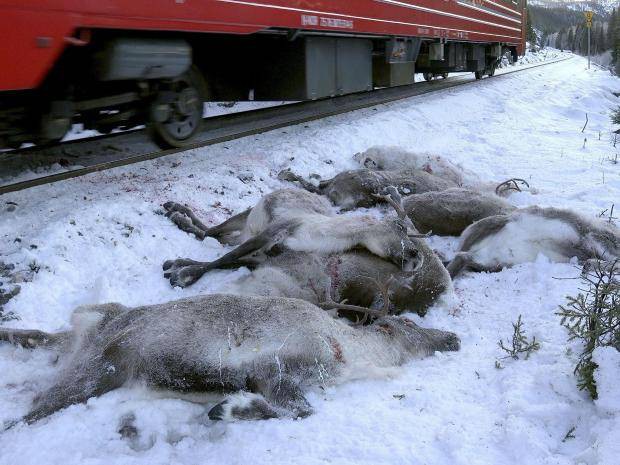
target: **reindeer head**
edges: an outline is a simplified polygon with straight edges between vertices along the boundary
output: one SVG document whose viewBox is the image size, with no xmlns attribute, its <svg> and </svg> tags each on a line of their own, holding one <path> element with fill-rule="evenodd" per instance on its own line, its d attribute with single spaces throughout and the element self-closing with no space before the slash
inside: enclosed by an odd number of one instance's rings
<svg viewBox="0 0 620 465">
<path fill-rule="evenodd" d="M 374 206 L 377 202 L 373 195 L 379 188 L 382 183 L 380 179 L 381 174 L 368 169 L 360 169 L 340 173 L 330 180 L 321 182 L 319 186 L 322 194 L 327 196 L 333 204 L 339 206 L 343 209 L 366 208 Z"/>
<path fill-rule="evenodd" d="M 346 300 L 339 303 L 333 300 L 331 294 L 331 281 L 328 281 L 325 295 L 327 300 L 319 305 L 326 309 L 333 309 L 356 313 L 362 316 L 354 324 L 361 325 L 372 319 L 371 323 L 364 330 L 377 333 L 383 338 L 389 341 L 390 346 L 394 347 L 394 353 L 399 354 L 404 360 L 412 356 L 421 356 L 431 354 L 437 351 L 457 351 L 460 347 L 460 340 L 455 333 L 427 328 L 422 328 L 409 319 L 399 316 L 390 315 L 390 288 L 396 281 L 392 276 L 385 282 L 380 282 L 372 278 L 368 278 L 369 282 L 374 284 L 382 295 L 383 305 L 382 309 L 374 309 L 347 304 Z"/>
<path fill-rule="evenodd" d="M 460 338 L 454 333 L 436 329 L 420 327 L 410 319 L 404 317 L 388 315 L 378 318 L 370 325 L 369 329 L 380 333 L 392 343 L 411 356 L 422 356 L 429 355 L 437 351 L 458 351 L 460 348 Z"/>
<path fill-rule="evenodd" d="M 399 267 L 402 272 L 409 273 L 414 273 L 423 265 L 423 257 L 415 243 L 409 235 L 410 231 L 405 220 L 400 219 L 387 219 L 382 221 L 379 228 L 380 237 L 385 249 L 385 257 Z"/>
<path fill-rule="evenodd" d="M 372 147 L 364 152 L 356 153 L 353 157 L 353 159 L 366 168 L 373 170 L 380 170 L 384 168 L 379 161 L 379 157 L 375 157 L 375 152 Z"/>
<path fill-rule="evenodd" d="M 414 241 L 409 237 L 406 222 L 400 219 L 388 218 L 378 221 L 371 217 L 362 230 L 362 236 L 359 244 L 375 255 L 391 262 L 404 272 L 413 273 L 421 267 L 423 262 L 422 255 Z"/>
</svg>

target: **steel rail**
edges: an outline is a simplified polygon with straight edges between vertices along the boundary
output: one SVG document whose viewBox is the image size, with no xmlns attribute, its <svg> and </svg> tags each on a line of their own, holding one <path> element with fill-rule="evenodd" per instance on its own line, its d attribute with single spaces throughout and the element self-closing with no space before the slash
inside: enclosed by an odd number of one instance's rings
<svg viewBox="0 0 620 465">
<path fill-rule="evenodd" d="M 456 76 L 445 80 L 420 83 L 346 95 L 332 98 L 283 105 L 206 118 L 201 132 L 192 145 L 182 148 L 160 149 L 150 139 L 144 129 L 69 141 L 49 147 L 24 149 L 18 152 L 9 152 L 0 157 L 0 170 L 6 167 L 8 161 L 18 165 L 33 161 L 43 161 L 47 166 L 67 160 L 66 156 L 81 164 L 76 168 L 9 184 L 0 185 L 0 195 L 77 177 L 92 173 L 132 164 L 265 132 L 366 108 L 478 82 L 470 76 Z M 494 80 L 510 74 L 565 61 L 573 57 L 569 57 L 525 66 L 495 75 Z"/>
</svg>

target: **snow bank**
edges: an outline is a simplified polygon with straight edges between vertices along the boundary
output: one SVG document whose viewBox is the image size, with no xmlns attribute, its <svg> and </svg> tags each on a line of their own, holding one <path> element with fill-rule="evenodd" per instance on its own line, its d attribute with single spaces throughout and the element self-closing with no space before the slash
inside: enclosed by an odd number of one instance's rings
<svg viewBox="0 0 620 465">
<path fill-rule="evenodd" d="M 601 411 L 613 414 L 620 414 L 620 352 L 612 347 L 597 347 L 593 353 L 593 361 L 599 366 L 595 372 L 595 379 L 597 387 L 598 397 L 595 403 Z"/>
</svg>

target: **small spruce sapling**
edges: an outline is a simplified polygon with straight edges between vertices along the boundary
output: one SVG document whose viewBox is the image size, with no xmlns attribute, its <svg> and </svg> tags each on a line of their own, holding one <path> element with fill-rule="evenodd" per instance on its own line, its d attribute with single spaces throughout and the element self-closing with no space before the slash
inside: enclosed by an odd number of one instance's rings
<svg viewBox="0 0 620 465">
<path fill-rule="evenodd" d="M 597 366 L 592 357 L 593 352 L 597 347 L 610 346 L 620 350 L 620 259 L 612 262 L 598 261 L 595 265 L 584 270 L 582 277 L 584 286 L 576 297 L 568 296 L 566 305 L 561 306 L 558 314 L 561 318 L 561 324 L 569 331 L 569 340 L 577 339 L 583 341 L 583 349 L 579 356 L 574 372 L 577 377 L 577 384 L 580 390 L 587 390 L 592 398 L 596 399 L 598 395 L 594 375 Z"/>
<path fill-rule="evenodd" d="M 612 123 L 618 125 L 620 125 L 620 106 L 613 110 L 612 109 L 611 117 Z"/>
<path fill-rule="evenodd" d="M 516 360 L 520 359 L 520 354 L 525 354 L 524 358 L 527 360 L 532 353 L 540 349 L 540 344 L 536 341 L 536 337 L 534 336 L 531 341 L 526 337 L 521 315 L 519 315 L 516 323 L 512 323 L 513 329 L 512 339 L 506 342 L 506 345 L 501 339 L 498 343 L 499 347 L 508 354 L 504 358 L 512 358 Z M 506 346 L 510 343 L 510 346 Z"/>
</svg>

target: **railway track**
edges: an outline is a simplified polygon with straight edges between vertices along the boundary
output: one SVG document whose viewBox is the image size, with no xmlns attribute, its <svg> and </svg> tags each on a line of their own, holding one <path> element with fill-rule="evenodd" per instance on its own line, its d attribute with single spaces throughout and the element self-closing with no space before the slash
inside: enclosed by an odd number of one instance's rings
<svg viewBox="0 0 620 465">
<path fill-rule="evenodd" d="M 408 86 L 380 89 L 373 92 L 357 93 L 329 99 L 296 103 L 224 115 L 205 119 L 204 128 L 191 146 L 178 149 L 163 150 L 150 140 L 145 130 L 137 130 L 61 143 L 46 147 L 35 147 L 7 153 L 0 155 L 0 195 L 126 165 L 157 158 L 196 148 L 202 147 L 272 130 L 395 101 L 477 82 L 472 75 L 460 75 L 443 80 L 416 83 Z M 573 58 L 569 57 L 506 70 L 496 75 L 493 80 L 507 75 L 561 62 Z M 11 179 L 24 177 L 24 172 L 48 171 L 56 165 L 58 172 L 46 173 L 15 182 Z"/>
</svg>

